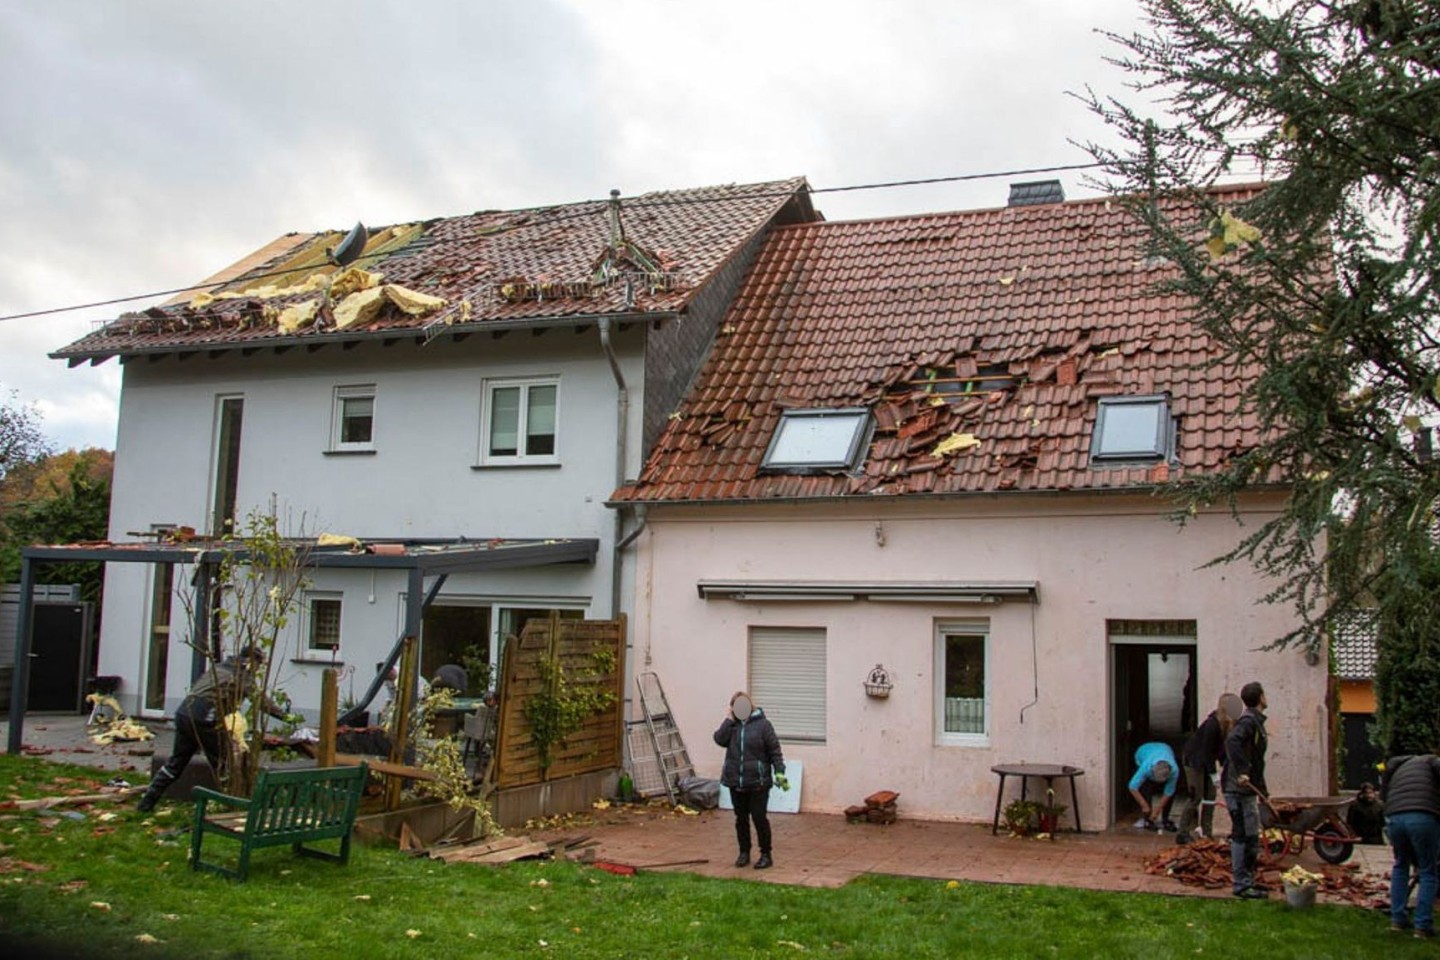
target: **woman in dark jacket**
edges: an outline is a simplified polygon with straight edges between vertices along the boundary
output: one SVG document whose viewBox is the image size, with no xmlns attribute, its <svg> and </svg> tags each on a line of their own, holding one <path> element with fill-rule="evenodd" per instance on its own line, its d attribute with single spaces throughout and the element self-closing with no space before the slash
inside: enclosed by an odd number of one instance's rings
<svg viewBox="0 0 1440 960">
<path fill-rule="evenodd" d="M 729 789 L 736 820 L 736 830 L 739 849 L 736 866 L 743 867 L 750 862 L 751 836 L 750 823 L 753 819 L 760 855 L 754 866 L 756 870 L 772 867 L 772 835 L 767 813 L 769 793 L 777 773 L 783 777 L 785 767 L 780 744 L 772 724 L 743 691 L 732 696 L 726 717 L 714 734 L 714 741 L 726 750 L 720 783 Z"/>
</svg>

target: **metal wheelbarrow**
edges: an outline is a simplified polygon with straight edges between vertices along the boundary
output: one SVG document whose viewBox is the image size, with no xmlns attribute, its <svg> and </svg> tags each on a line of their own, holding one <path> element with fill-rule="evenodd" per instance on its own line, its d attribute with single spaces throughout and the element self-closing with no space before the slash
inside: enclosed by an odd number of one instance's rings
<svg viewBox="0 0 1440 960">
<path fill-rule="evenodd" d="M 1354 797 L 1286 798 L 1268 798 L 1261 794 L 1260 823 L 1265 830 L 1264 846 L 1273 857 L 1285 854 L 1297 855 L 1303 851 L 1306 839 L 1310 840 L 1320 858 L 1331 864 L 1339 864 L 1348 860 L 1360 838 L 1351 832 L 1345 819 L 1345 812 Z"/>
</svg>

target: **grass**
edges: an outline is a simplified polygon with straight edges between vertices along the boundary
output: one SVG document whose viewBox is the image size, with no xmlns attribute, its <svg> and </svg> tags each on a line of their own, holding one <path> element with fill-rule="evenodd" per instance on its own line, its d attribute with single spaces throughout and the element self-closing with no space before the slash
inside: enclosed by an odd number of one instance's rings
<svg viewBox="0 0 1440 960">
<path fill-rule="evenodd" d="M 0 956 L 208 958 L 336 958 L 342 960 L 449 958 L 461 956 L 600 958 L 728 958 L 817 956 L 850 958 L 997 957 L 1198 957 L 1242 954 L 1272 960 L 1289 957 L 1428 956 L 1434 946 L 1389 933 L 1382 914 L 1339 905 L 1290 912 L 1283 905 L 1060 889 L 866 877 L 839 889 L 814 889 L 668 873 L 620 877 L 574 864 L 448 865 L 357 845 L 347 867 L 293 857 L 286 848 L 258 851 L 246 885 L 188 870 L 188 805 L 161 806 L 160 815 L 143 816 L 116 805 L 114 820 L 100 804 L 78 819 L 47 812 L 0 811 Z M 49 796 L 103 782 L 109 773 L 0 754 L 0 800 Z"/>
</svg>

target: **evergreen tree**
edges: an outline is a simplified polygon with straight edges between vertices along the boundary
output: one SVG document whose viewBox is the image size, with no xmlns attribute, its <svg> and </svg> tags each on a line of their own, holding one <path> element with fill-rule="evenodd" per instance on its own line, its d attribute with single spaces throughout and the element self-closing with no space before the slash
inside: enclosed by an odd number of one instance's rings
<svg viewBox="0 0 1440 960">
<path fill-rule="evenodd" d="M 1223 561 L 1248 560 L 1282 584 L 1270 599 L 1294 603 L 1304 624 L 1275 643 L 1319 646 L 1330 618 L 1374 606 L 1380 623 L 1377 718 L 1385 749 L 1399 750 L 1440 745 L 1440 617 L 1434 616 L 1440 570 L 1436 539 L 1440 468 L 1431 456 L 1428 425 L 1440 420 L 1440 289 L 1440 4 L 1418 0 L 1297 0 L 1285 4 L 1244 0 L 1143 0 L 1151 29 L 1135 36 L 1111 35 L 1124 51 L 1114 60 L 1133 80 L 1134 103 L 1089 95 L 1089 105 L 1123 136 L 1123 147 L 1090 146 L 1116 190 L 1149 228 L 1155 253 L 1175 265 L 1168 286 L 1188 298 L 1195 318 L 1224 352 L 1216 361 L 1257 371 L 1242 400 L 1264 425 L 1264 441 L 1236 453 L 1217 474 L 1178 479 L 1179 514 L 1277 484 L 1291 491 L 1283 513 L 1245 536 Z M 1222 209 L 1206 188 L 1239 179 L 1273 181 L 1258 197 L 1235 209 Z M 1153 202 L 1167 193 L 1191 199 L 1199 218 L 1171 219 L 1178 206 Z"/>
</svg>

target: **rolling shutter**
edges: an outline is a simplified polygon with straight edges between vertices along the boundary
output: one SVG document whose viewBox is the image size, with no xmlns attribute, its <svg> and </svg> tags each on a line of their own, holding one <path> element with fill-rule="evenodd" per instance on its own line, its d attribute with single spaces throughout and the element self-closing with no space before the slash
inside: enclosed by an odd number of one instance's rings
<svg viewBox="0 0 1440 960">
<path fill-rule="evenodd" d="M 826 635 L 824 629 L 778 628 L 751 628 L 749 643 L 749 691 L 755 703 L 763 710 L 783 739 L 822 742 L 826 739 Z"/>
</svg>

